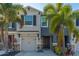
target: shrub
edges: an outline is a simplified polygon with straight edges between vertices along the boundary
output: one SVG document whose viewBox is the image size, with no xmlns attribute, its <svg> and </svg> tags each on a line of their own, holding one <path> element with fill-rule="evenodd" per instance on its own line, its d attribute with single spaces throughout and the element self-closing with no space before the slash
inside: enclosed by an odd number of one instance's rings
<svg viewBox="0 0 79 59">
<path fill-rule="evenodd" d="M 61 48 L 57 47 L 55 47 L 55 51 L 57 55 L 62 55 L 62 53 Z"/>
</svg>

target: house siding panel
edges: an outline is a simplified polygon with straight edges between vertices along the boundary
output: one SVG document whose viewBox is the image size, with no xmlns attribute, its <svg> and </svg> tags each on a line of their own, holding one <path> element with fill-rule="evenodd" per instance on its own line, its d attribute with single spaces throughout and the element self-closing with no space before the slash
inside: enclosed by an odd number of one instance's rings
<svg viewBox="0 0 79 59">
<path fill-rule="evenodd" d="M 50 36 L 48 27 L 41 27 L 41 35 L 44 36 Z"/>
</svg>

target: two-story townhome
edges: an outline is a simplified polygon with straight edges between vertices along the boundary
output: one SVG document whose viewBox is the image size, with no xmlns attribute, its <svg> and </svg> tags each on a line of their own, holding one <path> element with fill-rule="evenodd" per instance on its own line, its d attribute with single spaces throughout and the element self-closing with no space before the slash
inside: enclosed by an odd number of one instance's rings
<svg viewBox="0 0 79 59">
<path fill-rule="evenodd" d="M 9 33 L 8 31 L 9 35 L 8 34 L 10 43 L 9 44 L 10 48 L 12 48 L 11 41 L 13 41 L 14 38 L 13 48 L 14 47 L 16 49 L 20 49 L 22 51 L 33 51 L 37 50 L 40 46 L 41 42 L 40 44 L 41 40 L 41 38 L 40 25 L 41 27 L 40 22 L 40 17 L 42 13 L 42 12 L 32 7 L 28 6 L 25 8 L 27 12 L 27 14 L 25 14 L 21 13 L 22 19 L 24 22 L 24 24 L 22 28 L 21 29 L 19 23 L 13 23 L 9 24 Z M 12 40 L 12 38 L 13 38 L 13 39 Z M 11 46 L 10 47 L 10 45 L 11 45 Z"/>
<path fill-rule="evenodd" d="M 47 19 L 47 22 L 45 16 L 41 16 L 41 34 L 42 46 L 43 44 L 42 48 L 45 49 L 52 49 L 52 46 L 57 46 L 58 39 L 57 38 L 57 34 L 55 33 L 50 32 L 49 26 L 50 26 Z M 64 40 L 65 38 L 64 43 L 65 47 L 67 47 L 67 43 L 70 43 L 70 39 L 69 41 L 70 37 L 68 31 L 66 27 L 64 27 Z"/>
<path fill-rule="evenodd" d="M 42 14 L 40 18 L 41 26 L 41 34 L 42 46 L 43 49 L 50 49 L 51 47 L 52 40 L 51 39 L 50 31 L 48 25 L 48 19 L 46 22 L 46 17 L 43 15 Z"/>
</svg>

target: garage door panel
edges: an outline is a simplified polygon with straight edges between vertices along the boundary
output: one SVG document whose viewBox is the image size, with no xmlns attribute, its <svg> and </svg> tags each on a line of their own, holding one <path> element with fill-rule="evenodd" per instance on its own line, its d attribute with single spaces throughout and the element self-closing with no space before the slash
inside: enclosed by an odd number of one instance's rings
<svg viewBox="0 0 79 59">
<path fill-rule="evenodd" d="M 36 48 L 36 37 L 23 37 L 22 44 L 22 50 L 25 51 L 34 51 Z"/>
</svg>

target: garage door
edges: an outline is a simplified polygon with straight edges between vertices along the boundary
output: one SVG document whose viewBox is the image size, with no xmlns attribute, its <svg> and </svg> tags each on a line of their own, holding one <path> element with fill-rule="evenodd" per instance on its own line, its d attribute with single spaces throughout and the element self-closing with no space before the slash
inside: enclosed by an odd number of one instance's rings
<svg viewBox="0 0 79 59">
<path fill-rule="evenodd" d="M 23 37 L 22 43 L 21 47 L 22 45 L 22 51 L 35 51 L 36 49 L 36 37 Z"/>
</svg>

